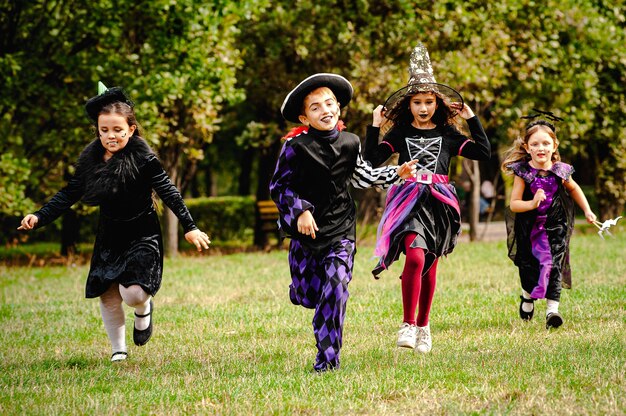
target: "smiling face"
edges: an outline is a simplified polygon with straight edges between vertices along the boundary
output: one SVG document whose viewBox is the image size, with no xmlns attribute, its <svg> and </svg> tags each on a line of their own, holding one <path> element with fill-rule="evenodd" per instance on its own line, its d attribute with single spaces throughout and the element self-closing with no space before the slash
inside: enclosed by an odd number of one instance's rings
<svg viewBox="0 0 626 416">
<path fill-rule="evenodd" d="M 299 115 L 299 119 L 302 124 L 309 126 L 321 131 L 330 131 L 336 126 L 340 115 L 340 107 L 334 94 L 328 87 L 322 87 L 314 90 L 305 97 L 303 104 L 303 115 Z"/>
<path fill-rule="evenodd" d="M 409 103 L 410 110 L 414 119 L 414 127 L 433 127 L 432 119 L 437 108 L 437 101 L 435 93 L 418 93 L 412 96 Z"/>
<path fill-rule="evenodd" d="M 527 141 L 524 145 L 525 150 L 531 157 L 532 163 L 535 168 L 549 169 L 552 165 L 552 161 L 553 155 L 559 145 L 551 133 L 542 128 L 537 130 L 529 136 Z"/>
<path fill-rule="evenodd" d="M 105 160 L 108 160 L 115 153 L 123 149 L 126 145 L 136 129 L 136 125 L 129 125 L 126 118 L 122 115 L 117 113 L 101 113 L 98 117 L 98 136 L 105 151 Z"/>
</svg>

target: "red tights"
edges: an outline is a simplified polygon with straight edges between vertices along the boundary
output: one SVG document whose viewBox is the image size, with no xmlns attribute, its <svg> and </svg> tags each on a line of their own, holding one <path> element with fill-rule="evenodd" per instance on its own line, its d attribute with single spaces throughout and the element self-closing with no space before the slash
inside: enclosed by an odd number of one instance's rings
<svg viewBox="0 0 626 416">
<path fill-rule="evenodd" d="M 427 325 L 429 320 L 429 315 L 436 284 L 436 273 L 438 258 L 431 254 L 426 254 L 422 248 L 411 248 L 410 246 L 415 237 L 415 234 L 408 234 L 404 239 L 406 259 L 401 281 L 404 318 L 404 322 L 422 327 Z M 416 310 L 419 302 L 418 316 L 416 320 Z"/>
</svg>

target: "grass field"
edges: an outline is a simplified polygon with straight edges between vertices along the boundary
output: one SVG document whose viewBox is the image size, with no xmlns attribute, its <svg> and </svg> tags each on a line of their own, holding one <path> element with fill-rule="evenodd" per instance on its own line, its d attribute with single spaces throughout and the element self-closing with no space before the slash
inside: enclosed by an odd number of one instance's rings
<svg viewBox="0 0 626 416">
<path fill-rule="evenodd" d="M 112 364 L 108 342 L 100 319 L 98 301 L 83 299 L 87 266 L 0 267 L 0 414 L 297 414 L 386 415 L 397 414 L 626 415 L 626 235 L 622 232 L 605 241 L 593 235 L 575 235 L 571 243 L 574 288 L 563 293 L 560 310 L 566 322 L 559 330 L 545 331 L 545 302 L 538 302 L 534 320 L 526 324 L 518 318 L 519 291 L 516 270 L 506 255 L 505 242 L 461 243 L 452 255 L 440 262 L 438 286 L 431 315 L 434 348 L 428 356 L 395 348 L 396 331 L 402 319 L 399 276 L 402 264 L 398 263 L 378 281 L 370 276 L 372 245 L 359 245 L 347 314 L 341 370 L 318 375 L 311 372 L 315 351 L 311 325 L 312 311 L 290 305 L 287 294 L 288 276 L 286 251 L 166 259 L 163 287 L 155 299 L 155 335 L 145 347 L 132 346 L 132 311 L 127 309 L 128 361 Z"/>
</svg>

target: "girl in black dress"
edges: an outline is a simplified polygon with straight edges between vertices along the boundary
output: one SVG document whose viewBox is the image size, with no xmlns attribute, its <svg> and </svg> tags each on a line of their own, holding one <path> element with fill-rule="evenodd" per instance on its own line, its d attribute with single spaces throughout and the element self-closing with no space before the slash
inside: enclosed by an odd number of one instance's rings
<svg viewBox="0 0 626 416">
<path fill-rule="evenodd" d="M 97 137 L 82 152 L 78 159 L 75 174 L 64 188 L 39 210 L 22 218 L 19 230 L 30 230 L 48 225 L 81 199 L 88 204 L 100 207 L 99 223 L 86 286 L 86 298 L 99 297 L 103 322 L 112 346 L 112 361 L 124 360 L 127 356 L 123 302 L 135 310 L 133 340 L 136 345 L 144 345 L 152 335 L 153 297 L 160 288 L 163 268 L 163 245 L 159 222 L 152 198 L 153 190 L 176 215 L 184 229 L 186 240 L 199 250 L 208 249 L 209 237 L 197 228 L 179 192 L 168 177 L 156 155 L 140 135 L 131 100 L 120 87 L 107 88 L 100 83 L 100 94 L 86 101 L 86 111 L 91 121 L 95 124 Z"/>
</svg>

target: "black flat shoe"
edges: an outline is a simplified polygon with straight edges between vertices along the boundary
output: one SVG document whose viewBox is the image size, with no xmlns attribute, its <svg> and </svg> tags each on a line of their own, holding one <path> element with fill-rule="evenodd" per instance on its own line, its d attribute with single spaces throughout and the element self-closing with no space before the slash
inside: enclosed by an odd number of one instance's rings
<svg viewBox="0 0 626 416">
<path fill-rule="evenodd" d="M 133 340 L 136 345 L 139 346 L 145 345 L 149 340 L 152 334 L 153 326 L 153 319 L 151 316 L 153 312 L 153 302 L 151 299 L 150 304 L 150 312 L 144 315 L 139 315 L 135 312 L 135 316 L 139 318 L 143 318 L 149 316 L 150 316 L 150 322 L 148 327 L 144 330 L 139 330 L 135 327 L 133 327 L 134 331 L 133 332 Z"/>
<path fill-rule="evenodd" d="M 526 321 L 530 321 L 532 319 L 534 312 L 534 307 L 533 305 L 533 310 L 529 311 L 531 312 L 526 312 L 522 309 L 522 305 L 525 303 L 530 303 L 534 305 L 534 301 L 533 299 L 527 299 L 522 296 L 520 296 L 521 301 L 520 303 L 519 310 L 519 314 L 521 319 Z"/>
<path fill-rule="evenodd" d="M 561 315 L 557 312 L 553 312 L 555 313 L 549 313 L 546 317 L 546 329 L 555 328 L 557 328 L 563 324 L 563 319 Z"/>
</svg>

